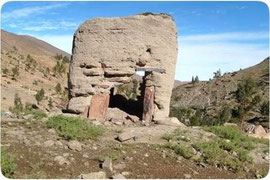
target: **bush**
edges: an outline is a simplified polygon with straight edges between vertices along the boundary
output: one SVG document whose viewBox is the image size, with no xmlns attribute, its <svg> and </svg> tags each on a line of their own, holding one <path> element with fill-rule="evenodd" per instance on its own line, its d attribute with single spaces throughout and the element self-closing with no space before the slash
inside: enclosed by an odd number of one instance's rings
<svg viewBox="0 0 270 180">
<path fill-rule="evenodd" d="M 53 107 L 53 102 L 50 96 L 48 103 L 49 108 L 52 109 Z"/>
<path fill-rule="evenodd" d="M 39 90 L 35 96 L 36 99 L 38 104 L 39 104 L 39 102 L 43 100 L 45 96 L 45 92 L 43 88 L 40 90 Z"/>
<path fill-rule="evenodd" d="M 32 57 L 30 57 L 32 56 L 28 54 L 26 59 L 25 66 L 25 70 L 27 71 L 31 70 L 35 70 L 35 67 L 36 69 L 37 64 L 36 60 Z"/>
<path fill-rule="evenodd" d="M 262 99 L 262 97 L 256 92 L 259 90 L 257 90 L 255 81 L 253 79 L 247 78 L 238 84 L 237 89 L 235 93 L 236 100 L 238 101 L 239 105 L 237 108 L 236 113 L 236 114 L 242 123 L 248 113 L 248 112 L 252 110 L 258 106 Z"/>
<path fill-rule="evenodd" d="M 268 116 L 269 114 L 269 101 L 267 101 L 263 102 L 260 106 L 260 113 L 265 116 Z"/>
<path fill-rule="evenodd" d="M 12 177 L 11 176 L 14 172 L 16 168 L 16 164 L 14 160 L 14 157 L 7 153 L 5 149 L 1 148 L 1 168 L 3 175 L 7 177 L 8 178 Z"/>
<path fill-rule="evenodd" d="M 231 117 L 231 110 L 228 106 L 224 106 L 220 113 L 219 112 L 218 119 L 218 123 L 217 121 L 216 125 L 221 125 L 225 123 L 226 122 L 230 121 Z"/>
<path fill-rule="evenodd" d="M 12 75 L 11 73 L 12 77 L 13 80 L 17 80 L 17 79 L 19 76 L 19 67 L 18 66 L 14 66 L 16 67 L 12 68 Z"/>
<path fill-rule="evenodd" d="M 58 82 L 55 88 L 55 90 L 57 94 L 61 94 L 62 88 L 61 89 L 61 84 L 59 83 Z"/>
<path fill-rule="evenodd" d="M 25 115 L 32 114 L 33 115 L 33 119 L 38 120 L 42 119 L 43 118 L 47 117 L 46 111 L 45 113 L 43 110 L 35 109 L 25 109 L 24 112 Z"/>
<path fill-rule="evenodd" d="M 67 140 L 74 140 L 72 139 L 78 140 L 95 139 L 100 136 L 104 133 L 104 128 L 100 126 L 96 126 L 89 124 L 85 121 L 79 118 L 75 117 L 69 117 L 61 115 L 50 117 L 46 124 L 48 128 L 52 128 L 56 129 L 56 130 L 60 136 Z"/>
<path fill-rule="evenodd" d="M 7 68 L 3 68 L 5 69 L 2 69 L 2 73 L 6 75 L 8 75 L 9 70 Z"/>
<path fill-rule="evenodd" d="M 15 94 L 14 103 L 14 107 L 11 107 L 9 108 L 11 112 L 15 114 L 19 119 L 21 115 L 23 110 L 23 105 L 21 101 L 21 99 L 17 93 Z"/>
<path fill-rule="evenodd" d="M 174 150 L 176 154 L 180 155 L 187 159 L 189 159 L 194 156 L 194 153 L 190 150 L 191 149 L 183 145 L 177 144 L 178 145 L 169 143 L 166 145 L 165 146 L 165 147 L 170 149 Z"/>
</svg>

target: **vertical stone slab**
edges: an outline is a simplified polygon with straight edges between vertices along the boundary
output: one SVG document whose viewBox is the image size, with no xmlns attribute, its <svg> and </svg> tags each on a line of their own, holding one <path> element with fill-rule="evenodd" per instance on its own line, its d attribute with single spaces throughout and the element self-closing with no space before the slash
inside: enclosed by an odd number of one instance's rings
<svg viewBox="0 0 270 180">
<path fill-rule="evenodd" d="M 90 106 L 86 106 L 82 115 L 84 118 L 88 118 Z"/>
<path fill-rule="evenodd" d="M 148 87 L 145 87 L 144 97 L 143 104 L 143 120 L 147 122 L 145 123 L 150 123 L 150 122 L 152 119 L 154 111 L 154 93 L 155 95 L 154 87 L 152 86 Z"/>
<path fill-rule="evenodd" d="M 91 104 L 90 106 L 89 113 L 88 117 L 91 119 L 101 120 L 105 120 L 106 116 L 106 114 L 109 104 L 110 95 L 108 94 L 97 94 L 93 96 L 91 100 Z"/>
</svg>

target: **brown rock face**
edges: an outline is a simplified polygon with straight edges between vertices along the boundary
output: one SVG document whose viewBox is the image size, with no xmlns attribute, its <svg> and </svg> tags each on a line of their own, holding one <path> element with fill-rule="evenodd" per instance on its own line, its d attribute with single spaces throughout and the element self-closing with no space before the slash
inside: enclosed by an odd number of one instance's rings
<svg viewBox="0 0 270 180">
<path fill-rule="evenodd" d="M 69 110 L 78 113 L 83 113 L 90 102 L 89 99 L 94 98 L 91 102 L 99 102 L 95 99 L 97 94 L 110 94 L 110 90 L 117 85 L 128 83 L 137 70 L 143 70 L 147 72 L 148 78 L 145 85 L 149 87 L 152 86 L 155 93 L 151 97 L 154 101 L 152 116 L 156 120 L 164 120 L 169 114 L 170 97 L 174 82 L 175 68 L 178 48 L 177 41 L 177 31 L 173 20 L 169 15 L 161 14 L 146 14 L 119 18 L 99 18 L 88 20 L 79 27 L 74 36 L 73 51 L 69 73 L 69 85 L 70 99 L 68 107 Z M 107 101 L 98 96 L 97 99 L 101 98 L 104 106 L 102 109 L 100 104 L 90 106 L 90 115 L 100 118 L 104 116 L 103 112 Z M 100 115 L 95 114 L 96 108 L 100 110 Z"/>
<path fill-rule="evenodd" d="M 103 120 L 105 119 L 107 110 L 109 105 L 109 101 L 110 97 L 109 94 L 97 94 L 92 97 L 92 98 L 88 116 L 90 119 Z"/>
<path fill-rule="evenodd" d="M 155 94 L 154 87 L 146 87 L 145 90 L 143 106 L 143 120 L 144 120 L 149 123 L 152 119 L 152 118 L 154 111 L 154 96 Z"/>
</svg>

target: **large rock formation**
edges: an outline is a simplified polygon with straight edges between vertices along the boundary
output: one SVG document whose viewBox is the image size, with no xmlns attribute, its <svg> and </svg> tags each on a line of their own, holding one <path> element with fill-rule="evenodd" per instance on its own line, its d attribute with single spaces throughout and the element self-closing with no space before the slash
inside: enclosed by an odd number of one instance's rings
<svg viewBox="0 0 270 180">
<path fill-rule="evenodd" d="M 144 117 L 149 117 L 156 120 L 162 120 L 168 116 L 171 93 L 173 87 L 178 48 L 177 41 L 177 29 L 171 16 L 164 14 L 158 14 L 147 13 L 139 15 L 121 18 L 97 18 L 87 21 L 81 25 L 75 33 L 73 43 L 72 57 L 69 74 L 69 86 L 70 100 L 68 106 L 68 110 L 78 113 L 84 113 L 85 116 L 98 119 L 102 119 L 106 113 L 108 99 L 106 94 L 110 94 L 110 90 L 117 85 L 130 82 L 136 71 L 145 71 L 145 75 L 144 79 L 145 89 L 151 89 L 154 94 L 154 98 L 150 97 L 145 97 L 144 102 L 148 103 L 149 113 L 144 106 Z M 98 111 L 102 113 L 98 115 L 90 113 Z M 106 102 L 95 104 L 99 99 Z M 96 101 L 91 100 L 94 95 Z M 145 96 L 149 94 L 152 96 L 152 93 L 146 93 Z"/>
</svg>

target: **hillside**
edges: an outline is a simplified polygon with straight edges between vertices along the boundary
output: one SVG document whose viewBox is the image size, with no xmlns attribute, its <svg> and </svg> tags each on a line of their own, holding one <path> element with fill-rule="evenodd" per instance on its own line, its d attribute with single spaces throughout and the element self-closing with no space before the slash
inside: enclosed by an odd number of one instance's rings
<svg viewBox="0 0 270 180">
<path fill-rule="evenodd" d="M 219 77 L 214 78 L 209 81 L 205 81 L 194 83 L 189 83 L 181 85 L 174 89 L 172 94 L 171 107 L 173 109 L 183 109 L 187 108 L 200 109 L 206 114 L 216 118 L 218 113 L 226 106 L 228 106 L 233 109 L 238 105 L 235 99 L 235 93 L 237 89 L 237 85 L 245 79 L 253 79 L 256 84 L 256 91 L 262 98 L 261 102 L 269 102 L 269 58 L 266 58 L 260 63 L 254 66 L 235 72 L 230 73 L 226 73 Z M 249 116 L 247 119 L 257 118 L 261 116 L 258 114 L 259 109 L 255 109 Z"/>
<path fill-rule="evenodd" d="M 63 106 L 61 97 L 55 93 L 55 86 L 59 83 L 61 84 L 62 90 L 67 86 L 67 78 L 66 74 L 68 69 L 68 64 L 64 64 L 66 73 L 57 74 L 54 70 L 58 61 L 63 61 L 55 58 L 56 55 L 61 55 L 67 59 L 71 56 L 69 54 L 45 42 L 30 36 L 18 35 L 1 30 L 1 67 L 2 79 L 1 83 L 2 91 L 1 100 L 2 110 L 6 110 L 13 105 L 15 94 L 17 93 L 21 99 L 23 104 L 28 103 L 36 104 L 35 95 L 42 87 L 45 91 L 45 100 L 41 101 L 41 105 L 45 108 L 47 108 L 48 100 L 49 97 L 53 98 L 53 104 L 56 106 Z M 16 78 L 14 78 L 14 72 L 15 74 Z"/>
</svg>

